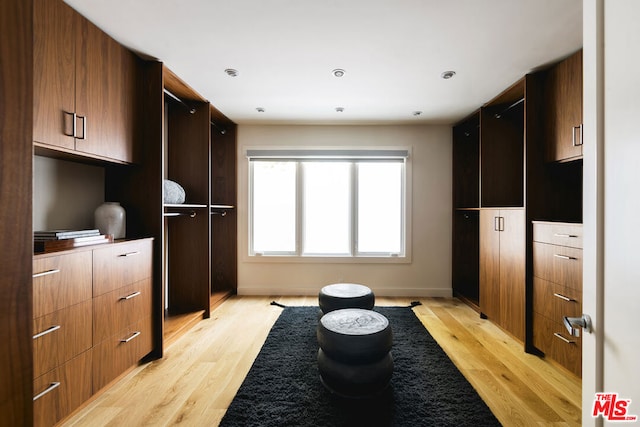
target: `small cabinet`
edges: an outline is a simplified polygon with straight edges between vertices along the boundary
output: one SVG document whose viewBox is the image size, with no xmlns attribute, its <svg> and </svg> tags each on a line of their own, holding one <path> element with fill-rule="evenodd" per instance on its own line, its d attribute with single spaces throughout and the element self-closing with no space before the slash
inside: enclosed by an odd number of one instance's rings
<svg viewBox="0 0 640 427">
<path fill-rule="evenodd" d="M 552 67 L 548 72 L 545 87 L 545 101 L 546 147 L 547 161 L 553 162 L 558 161 L 568 161 L 582 158 L 583 129 L 582 122 L 582 88 L 583 84 L 582 67 L 582 49 Z"/>
<path fill-rule="evenodd" d="M 480 211 L 480 312 L 521 341 L 524 341 L 525 335 L 525 226 L 525 209 L 487 209 Z"/>
<path fill-rule="evenodd" d="M 580 317 L 582 312 L 582 224 L 533 221 L 533 345 L 538 349 L 576 375 L 581 376 L 581 337 L 575 337 L 570 335 L 563 323 L 563 316 Z"/>
<path fill-rule="evenodd" d="M 132 163 L 134 159 L 134 102 L 135 98 L 136 58 L 133 54 L 60 0 L 35 0 L 34 5 L 34 75 L 34 122 L 33 137 L 37 150 L 53 150 L 123 163 Z"/>
</svg>

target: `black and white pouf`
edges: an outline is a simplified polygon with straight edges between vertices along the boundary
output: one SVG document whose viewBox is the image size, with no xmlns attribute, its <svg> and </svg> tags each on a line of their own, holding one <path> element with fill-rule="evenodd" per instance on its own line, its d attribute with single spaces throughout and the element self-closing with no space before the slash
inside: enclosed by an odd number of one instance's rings
<svg viewBox="0 0 640 427">
<path fill-rule="evenodd" d="M 360 284 L 350 283 L 338 283 L 325 286 L 319 291 L 319 306 L 324 315 L 335 310 L 349 308 L 358 308 L 370 310 L 374 307 L 375 301 L 375 297 L 372 291 L 369 287 Z"/>
</svg>

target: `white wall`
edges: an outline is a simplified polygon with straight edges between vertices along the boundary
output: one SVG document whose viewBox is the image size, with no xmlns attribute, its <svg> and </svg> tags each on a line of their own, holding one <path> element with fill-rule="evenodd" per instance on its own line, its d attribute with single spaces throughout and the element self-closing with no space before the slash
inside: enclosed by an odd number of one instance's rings
<svg viewBox="0 0 640 427">
<path fill-rule="evenodd" d="M 93 215 L 94 210 L 104 201 L 104 189 L 105 183 L 103 167 L 95 166 L 38 156 L 34 156 L 33 203 L 33 230 L 62 229 L 78 229 L 93 228 L 94 224 Z"/>
<path fill-rule="evenodd" d="M 240 125 L 238 131 L 238 292 L 242 295 L 314 295 L 326 284 L 338 282 L 351 282 L 367 284 L 379 296 L 451 296 L 451 151 L 451 128 L 447 126 L 261 126 Z M 248 162 L 246 158 L 246 148 L 260 146 L 304 146 L 313 147 L 332 146 L 395 146 L 412 148 L 411 164 L 412 170 L 412 257 L 410 263 L 362 263 L 272 262 L 248 257 L 248 220 L 247 216 L 248 196 Z"/>
</svg>

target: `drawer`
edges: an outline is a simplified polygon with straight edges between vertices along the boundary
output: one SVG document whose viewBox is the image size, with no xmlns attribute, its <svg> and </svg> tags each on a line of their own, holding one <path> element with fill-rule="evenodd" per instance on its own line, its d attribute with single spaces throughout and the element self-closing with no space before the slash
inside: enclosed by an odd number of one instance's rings
<svg viewBox="0 0 640 427">
<path fill-rule="evenodd" d="M 547 243 L 576 248 L 583 248 L 583 229 L 582 224 L 574 223 L 534 222 L 533 223 L 533 241 L 538 242 Z"/>
<path fill-rule="evenodd" d="M 533 242 L 533 273 L 536 277 L 577 290 L 582 290 L 582 258 L 583 254 L 581 249 L 565 247 L 537 242 Z"/>
<path fill-rule="evenodd" d="M 81 303 L 38 318 L 33 321 L 33 358 L 34 378 L 39 376 L 61 365 L 81 353 L 89 349 L 92 345 L 92 301 L 88 300 Z"/>
<path fill-rule="evenodd" d="M 127 326 L 151 315 L 152 296 L 151 287 L 151 279 L 149 278 L 143 280 L 108 293 L 102 295 L 94 299 L 93 304 L 93 331 L 94 341 L 96 344 L 113 335 Z"/>
<path fill-rule="evenodd" d="M 121 330 L 116 334 L 101 342 L 93 348 L 93 382 L 94 390 L 97 391 L 105 386 L 124 372 L 129 368 L 137 364 L 138 361 L 152 350 L 152 329 L 151 317 L 149 316 Z"/>
<path fill-rule="evenodd" d="M 92 370 L 92 351 L 86 351 L 57 368 L 39 377 L 34 379 L 34 397 L 33 406 L 34 426 L 51 426 L 67 416 L 92 396 L 91 374 Z"/>
<path fill-rule="evenodd" d="M 533 345 L 540 350 L 544 352 L 546 357 L 552 359 L 576 375 L 581 377 L 581 364 L 582 348 L 581 337 L 573 337 L 569 335 L 566 329 L 563 325 L 553 321 L 539 314 L 534 314 L 533 321 Z"/>
<path fill-rule="evenodd" d="M 533 283 L 533 311 L 559 323 L 563 322 L 563 316 L 580 317 L 582 313 L 582 295 L 580 291 L 552 283 L 534 276 Z"/>
<path fill-rule="evenodd" d="M 77 252 L 54 256 L 36 256 L 33 260 L 33 317 L 37 318 L 92 298 L 92 255 L 90 250 Z"/>
<path fill-rule="evenodd" d="M 93 294 L 94 297 L 113 291 L 122 287 L 142 280 L 152 276 L 152 239 L 144 239 L 133 241 L 107 245 L 104 248 L 94 249 L 93 254 L 93 267 L 94 271 Z"/>
</svg>

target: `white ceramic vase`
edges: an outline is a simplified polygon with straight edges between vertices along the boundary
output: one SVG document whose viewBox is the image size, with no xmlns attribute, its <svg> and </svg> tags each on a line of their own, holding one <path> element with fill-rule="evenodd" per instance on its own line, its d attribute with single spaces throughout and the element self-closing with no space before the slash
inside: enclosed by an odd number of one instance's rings
<svg viewBox="0 0 640 427">
<path fill-rule="evenodd" d="M 94 213 L 95 227 L 99 229 L 101 234 L 109 234 L 113 235 L 114 239 L 120 239 L 125 238 L 126 226 L 126 214 L 124 209 L 119 202 L 105 202 L 96 209 Z"/>
</svg>

